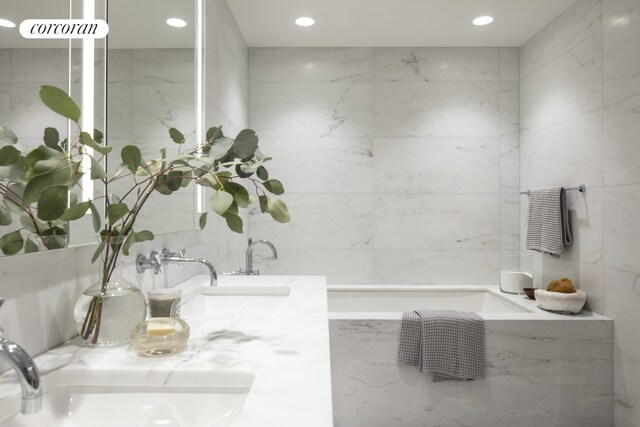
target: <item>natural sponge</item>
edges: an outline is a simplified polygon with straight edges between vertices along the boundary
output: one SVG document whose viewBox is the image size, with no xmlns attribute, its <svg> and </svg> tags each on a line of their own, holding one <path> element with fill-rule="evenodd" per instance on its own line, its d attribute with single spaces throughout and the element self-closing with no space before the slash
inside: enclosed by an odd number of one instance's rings
<svg viewBox="0 0 640 427">
<path fill-rule="evenodd" d="M 565 277 L 561 279 L 557 280 L 551 281 L 547 287 L 547 291 L 552 292 L 564 293 L 567 294 L 576 293 L 576 289 L 573 285 L 571 279 Z"/>
</svg>

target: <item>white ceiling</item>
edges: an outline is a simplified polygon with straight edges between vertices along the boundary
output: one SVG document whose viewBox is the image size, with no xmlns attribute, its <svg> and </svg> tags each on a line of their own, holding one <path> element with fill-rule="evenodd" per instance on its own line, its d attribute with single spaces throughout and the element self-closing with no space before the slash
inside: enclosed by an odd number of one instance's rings
<svg viewBox="0 0 640 427">
<path fill-rule="evenodd" d="M 249 47 L 390 46 L 521 46 L 576 0 L 227 0 Z M 472 19 L 482 15 L 492 15 L 496 20 L 486 27 L 476 27 L 471 24 Z M 302 28 L 295 25 L 293 20 L 300 16 L 311 16 L 317 23 L 312 27 Z"/>
<path fill-rule="evenodd" d="M 195 43 L 195 0 L 108 0 L 108 19 L 110 28 L 109 39 L 109 48 L 176 48 L 193 47 Z M 9 19 L 18 25 L 25 19 L 64 19 L 69 18 L 71 9 L 73 18 L 80 18 L 82 14 L 82 0 L 0 0 L 0 18 Z M 0 48 L 64 48 L 68 46 L 67 40 L 28 40 L 21 37 L 17 28 L 0 28 Z M 188 24 L 186 28 L 176 28 L 168 26 L 165 21 L 171 17 L 183 18 Z M 96 18 L 105 19 L 104 0 L 96 0 Z M 80 41 L 76 41 L 76 45 L 81 46 Z"/>
</svg>

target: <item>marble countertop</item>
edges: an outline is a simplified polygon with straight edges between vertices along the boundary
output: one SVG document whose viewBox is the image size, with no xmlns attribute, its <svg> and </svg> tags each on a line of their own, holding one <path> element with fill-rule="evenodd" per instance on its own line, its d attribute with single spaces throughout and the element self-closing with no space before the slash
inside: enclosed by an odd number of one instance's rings
<svg viewBox="0 0 640 427">
<path fill-rule="evenodd" d="M 65 370 L 75 375 L 77 370 L 94 371 L 117 369 L 154 376 L 163 375 L 167 378 L 177 371 L 252 372 L 255 377 L 241 413 L 234 426 L 323 427 L 333 426 L 328 320 L 327 313 L 326 278 L 313 276 L 220 276 L 220 285 L 246 284 L 251 285 L 291 285 L 291 293 L 285 297 L 273 297 L 261 305 L 256 298 L 245 298 L 240 311 L 235 303 L 232 310 L 222 303 L 216 313 L 206 317 L 182 317 L 192 329 L 188 349 L 171 357 L 149 358 L 138 356 L 129 345 L 106 348 L 86 348 L 76 339 L 42 354 L 35 359 L 42 375 L 45 392 L 48 376 L 64 374 Z M 19 388 L 13 375 L 3 375 L 0 379 L 0 407 L 19 409 Z M 188 295 L 190 290 L 208 283 L 209 276 L 197 276 L 177 286 Z M 9 407 L 2 400 L 11 400 Z"/>
</svg>

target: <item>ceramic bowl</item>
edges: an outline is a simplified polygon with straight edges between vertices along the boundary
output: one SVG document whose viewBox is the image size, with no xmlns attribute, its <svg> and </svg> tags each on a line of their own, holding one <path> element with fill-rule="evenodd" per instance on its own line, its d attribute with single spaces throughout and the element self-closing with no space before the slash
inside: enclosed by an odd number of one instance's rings
<svg viewBox="0 0 640 427">
<path fill-rule="evenodd" d="M 541 289 L 536 289 L 534 293 L 535 299 L 538 303 L 538 307 L 545 310 L 555 312 L 566 314 L 576 314 L 581 311 L 586 301 L 586 294 L 584 291 L 578 290 L 574 293 L 568 294 L 555 292 L 551 292 Z"/>
</svg>

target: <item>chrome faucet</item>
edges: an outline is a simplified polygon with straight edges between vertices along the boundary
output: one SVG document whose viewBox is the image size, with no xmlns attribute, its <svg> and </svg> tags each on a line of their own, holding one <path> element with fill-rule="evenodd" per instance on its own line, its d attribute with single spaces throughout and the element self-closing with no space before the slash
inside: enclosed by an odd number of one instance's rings
<svg viewBox="0 0 640 427">
<path fill-rule="evenodd" d="M 41 409 L 42 403 L 42 394 L 40 378 L 38 370 L 33 360 L 22 347 L 3 337 L 0 337 L 0 357 L 9 362 L 9 363 L 16 372 L 20 381 L 22 391 L 21 410 L 21 414 L 32 414 L 37 412 Z M 0 308 L 4 302 L 4 299 L 0 298 Z"/>
<path fill-rule="evenodd" d="M 152 269 L 156 275 L 163 272 L 163 266 L 172 263 L 197 263 L 205 265 L 208 268 L 210 276 L 210 286 L 217 286 L 217 273 L 213 265 L 207 260 L 200 258 L 186 258 L 184 255 L 186 250 L 174 252 L 164 249 L 161 254 L 154 250 L 148 257 L 143 255 L 139 255 L 136 260 L 136 270 L 141 273 L 148 269 Z"/>
<path fill-rule="evenodd" d="M 259 244 L 263 244 L 271 249 L 272 254 L 274 259 L 278 258 L 276 247 L 270 242 L 266 240 L 259 240 L 254 243 L 250 237 L 248 243 L 248 247 L 246 251 L 246 267 L 244 271 L 240 270 L 240 274 L 251 275 L 259 275 L 259 270 L 253 270 L 253 248 Z"/>
</svg>

